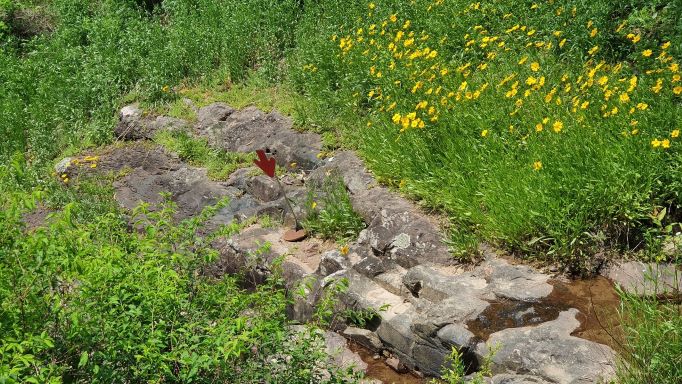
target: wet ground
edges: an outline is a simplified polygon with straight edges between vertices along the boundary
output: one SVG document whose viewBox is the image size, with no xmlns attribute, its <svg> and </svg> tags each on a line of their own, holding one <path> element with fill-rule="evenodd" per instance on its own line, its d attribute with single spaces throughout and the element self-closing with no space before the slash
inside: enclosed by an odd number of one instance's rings
<svg viewBox="0 0 682 384">
<path fill-rule="evenodd" d="M 597 277 L 592 279 L 580 280 L 555 280 L 551 282 L 554 287 L 553 291 L 548 297 L 537 302 L 526 302 L 511 300 L 506 300 L 494 302 L 476 319 L 467 323 L 468 328 L 481 340 L 485 340 L 493 333 L 509 328 L 529 326 L 556 319 L 559 313 L 570 308 L 577 308 L 580 312 L 579 318 L 581 325 L 572 335 L 607 345 L 618 351 L 620 337 L 619 326 L 618 307 L 620 302 L 613 285 L 609 280 L 603 277 Z"/>
<path fill-rule="evenodd" d="M 354 343 L 349 342 L 349 348 L 354 352 L 358 354 L 367 365 L 366 377 L 372 379 L 379 380 L 385 384 L 424 384 L 428 382 L 426 378 L 421 378 L 410 372 L 404 373 L 398 373 L 391 368 L 385 363 L 385 359 L 381 357 L 377 359 L 374 358 L 375 354 L 368 350 Z"/>
</svg>

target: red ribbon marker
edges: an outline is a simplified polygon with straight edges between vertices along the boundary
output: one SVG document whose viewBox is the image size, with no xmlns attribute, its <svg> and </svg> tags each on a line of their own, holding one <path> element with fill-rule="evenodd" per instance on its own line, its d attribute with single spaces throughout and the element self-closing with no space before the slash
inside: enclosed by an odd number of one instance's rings
<svg viewBox="0 0 682 384">
<path fill-rule="evenodd" d="M 286 232 L 282 238 L 286 241 L 299 241 L 305 238 L 307 235 L 306 231 L 301 226 L 299 221 L 280 181 L 275 175 L 276 162 L 274 157 L 268 157 L 264 149 L 255 150 L 259 159 L 253 161 L 268 177 L 275 179 L 281 190 L 286 204 L 294 217 L 295 223 L 295 228 Z"/>
<path fill-rule="evenodd" d="M 274 178 L 275 174 L 275 170 L 276 162 L 274 158 L 268 158 L 264 150 L 261 149 L 256 151 L 256 152 L 260 160 L 254 160 L 254 162 L 268 177 Z"/>
</svg>

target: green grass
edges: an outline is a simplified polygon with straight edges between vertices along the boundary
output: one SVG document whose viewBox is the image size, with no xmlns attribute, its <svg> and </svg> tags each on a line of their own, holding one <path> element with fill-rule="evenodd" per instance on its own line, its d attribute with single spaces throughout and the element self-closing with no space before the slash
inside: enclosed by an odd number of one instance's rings
<svg viewBox="0 0 682 384">
<path fill-rule="evenodd" d="M 448 214 L 452 220 L 454 249 L 467 250 L 474 242 L 469 234 L 517 250 L 519 255 L 560 263 L 573 273 L 593 273 L 600 263 L 593 255 L 646 250 L 639 257 L 659 257 L 657 245 L 669 235 L 653 219 L 664 208 L 668 209 L 662 227 L 679 221 L 681 162 L 679 68 L 682 30 L 675 19 L 681 8 L 676 2 L 649 3 L 633 1 L 615 6 L 605 1 L 562 3 L 510 1 L 472 3 L 461 1 L 443 2 L 422 0 L 411 3 L 376 2 L 338 8 L 327 3 L 311 10 L 321 21 L 302 25 L 297 50 L 290 56 L 293 86 L 341 115 L 356 115 L 345 126 L 346 136 L 355 136 L 349 145 L 358 147 L 373 171 L 382 180 Z"/>
<path fill-rule="evenodd" d="M 306 204 L 307 214 L 302 225 L 310 232 L 326 239 L 331 239 L 341 242 L 353 240 L 365 226 L 363 220 L 353 209 L 348 192 L 340 175 L 332 174 L 320 182 L 309 186 Z"/>
<path fill-rule="evenodd" d="M 194 166 L 206 168 L 209 178 L 216 180 L 226 180 L 232 172 L 240 168 L 251 166 L 256 157 L 252 154 L 232 153 L 227 151 L 210 147 L 205 139 L 197 138 L 192 136 L 184 131 L 161 131 L 155 135 L 154 141 L 160 144 L 169 150 L 179 155 L 181 159 Z"/>
<path fill-rule="evenodd" d="M 621 302 L 621 322 L 626 342 L 619 367 L 617 383 L 622 384 L 647 384 L 680 382 L 682 378 L 682 304 L 663 302 L 649 298 L 643 298 L 620 292 Z"/>
</svg>

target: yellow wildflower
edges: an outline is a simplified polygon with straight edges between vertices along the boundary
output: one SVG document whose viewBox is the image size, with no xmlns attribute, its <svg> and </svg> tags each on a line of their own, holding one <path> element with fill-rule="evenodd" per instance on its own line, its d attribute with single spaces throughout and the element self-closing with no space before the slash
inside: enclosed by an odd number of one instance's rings
<svg viewBox="0 0 682 384">
<path fill-rule="evenodd" d="M 482 137 L 486 137 L 488 134 L 488 130 L 486 129 L 482 131 L 481 134 Z"/>
<path fill-rule="evenodd" d="M 534 62 L 530 64 L 530 69 L 535 72 L 539 71 L 540 67 L 540 64 L 538 62 Z"/>
<path fill-rule="evenodd" d="M 645 57 L 650 57 L 653 53 L 651 49 L 647 49 L 642 52 L 642 55 Z"/>
<path fill-rule="evenodd" d="M 676 138 L 679 137 L 680 133 L 680 130 L 678 129 L 671 131 L 671 136 L 672 138 Z"/>
<path fill-rule="evenodd" d="M 661 142 L 661 147 L 665 149 L 670 148 L 670 140 L 668 139 L 663 139 Z"/>
<path fill-rule="evenodd" d="M 677 95 L 678 95 L 682 94 L 682 86 L 677 86 L 673 88 L 673 93 Z"/>
<path fill-rule="evenodd" d="M 669 41 L 666 42 L 661 45 L 661 49 L 665 50 L 669 48 L 671 46 L 671 42 Z"/>
<path fill-rule="evenodd" d="M 562 122 L 560 121 L 555 121 L 553 125 L 553 130 L 557 133 L 561 132 L 564 126 Z"/>
<path fill-rule="evenodd" d="M 392 118 L 392 121 L 396 124 L 398 124 L 401 120 L 402 117 L 400 113 L 395 113 Z"/>
<path fill-rule="evenodd" d="M 590 37 L 592 37 L 592 38 L 596 36 L 598 32 L 598 30 L 599 29 L 595 28 L 590 32 Z"/>
<path fill-rule="evenodd" d="M 626 103 L 630 101 L 630 98 L 628 94 L 626 93 L 622 93 L 619 98 L 621 103 Z"/>
<path fill-rule="evenodd" d="M 661 141 L 657 139 L 655 139 L 651 141 L 651 143 L 652 147 L 656 148 L 661 146 Z"/>
<path fill-rule="evenodd" d="M 542 169 L 543 165 L 541 161 L 536 161 L 533 163 L 533 167 L 534 171 L 538 171 Z"/>
<path fill-rule="evenodd" d="M 536 132 L 539 132 L 543 131 L 544 128 L 542 123 L 537 123 L 539 124 L 536 124 L 535 128 Z"/>
</svg>

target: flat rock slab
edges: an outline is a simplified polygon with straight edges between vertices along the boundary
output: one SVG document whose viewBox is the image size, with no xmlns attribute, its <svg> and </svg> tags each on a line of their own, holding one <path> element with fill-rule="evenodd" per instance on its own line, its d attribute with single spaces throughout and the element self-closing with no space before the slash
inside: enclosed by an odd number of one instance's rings
<svg viewBox="0 0 682 384">
<path fill-rule="evenodd" d="M 265 113 L 253 107 L 248 107 L 238 111 L 231 111 L 223 106 L 210 105 L 199 110 L 200 121 L 195 127 L 199 135 L 206 137 L 213 146 L 232 152 L 250 153 L 262 148 L 274 156 L 278 164 L 282 166 L 289 166 L 294 162 L 302 169 L 311 170 L 317 167 L 321 162 L 317 157 L 323 147 L 320 135 L 309 133 L 300 133 L 292 129 L 292 120 L 276 112 L 270 113 Z"/>
<path fill-rule="evenodd" d="M 635 294 L 641 296 L 652 296 L 667 295 L 679 293 L 682 288 L 682 271 L 678 270 L 674 264 L 666 264 L 646 263 L 634 261 L 616 263 L 610 267 L 606 275 L 610 279 L 628 293 Z"/>
<path fill-rule="evenodd" d="M 492 372 L 496 374 L 510 374 L 524 373 L 541 377 L 550 382 L 564 384 L 595 383 L 602 379 L 612 378 L 615 374 L 615 352 L 609 347 L 590 341 L 571 336 L 572 332 L 580 326 L 580 322 L 575 318 L 579 311 L 573 309 L 560 313 L 558 319 L 535 326 L 508 329 L 492 334 L 486 343 L 480 343 L 476 352 L 481 357 L 487 354 L 491 346 L 499 348 L 493 358 Z"/>
</svg>

